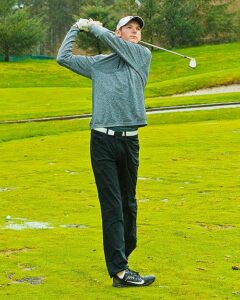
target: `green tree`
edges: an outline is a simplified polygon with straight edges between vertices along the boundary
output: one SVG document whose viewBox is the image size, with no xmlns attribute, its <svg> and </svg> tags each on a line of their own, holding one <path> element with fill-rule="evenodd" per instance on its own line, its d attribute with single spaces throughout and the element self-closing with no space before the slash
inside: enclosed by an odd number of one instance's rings
<svg viewBox="0 0 240 300">
<path fill-rule="evenodd" d="M 83 3 L 83 0 L 22 0 L 18 0 L 18 2 L 23 3 L 27 8 L 28 6 L 32 18 L 33 17 L 40 17 L 46 25 L 47 29 L 46 36 L 44 40 L 41 44 L 41 53 L 50 54 L 55 54 L 63 38 L 74 22 L 74 18 L 73 16 L 80 8 Z"/>
<path fill-rule="evenodd" d="M 21 55 L 25 53 L 29 53 L 39 42 L 44 36 L 44 27 L 41 22 L 40 18 L 30 18 L 28 10 L 24 8 L 20 8 L 21 6 L 16 5 L 16 1 L 12 0 L 1 0 L 0 5 L 0 53 L 4 55 L 4 61 L 10 61 L 10 55 Z"/>
<path fill-rule="evenodd" d="M 222 42 L 231 41 L 235 39 L 236 29 L 235 25 L 237 17 L 237 12 L 231 11 L 230 13 L 229 9 L 230 5 L 235 1 L 231 0 L 222 3 L 217 3 L 210 6 L 206 14 L 205 21 L 204 35 L 203 39 L 206 42 Z"/>
<path fill-rule="evenodd" d="M 228 12 L 228 8 L 232 2 L 232 0 L 225 1 L 223 5 L 220 1 L 194 0 L 184 0 L 180 1 L 176 0 L 163 0 L 161 4 L 161 8 L 159 16 L 159 37 L 163 42 L 171 47 L 195 45 L 204 43 L 205 42 L 218 42 L 223 41 L 234 34 L 234 22 L 233 13 Z"/>
<path fill-rule="evenodd" d="M 180 1 L 176 0 L 164 0 L 162 3 L 160 13 L 158 17 L 159 21 L 159 36 L 163 42 L 170 46 L 170 47 L 174 47 L 182 45 L 186 45 L 197 44 L 202 34 L 203 30 L 200 18 L 203 7 L 199 6 L 196 0 L 184 0 Z"/>
</svg>

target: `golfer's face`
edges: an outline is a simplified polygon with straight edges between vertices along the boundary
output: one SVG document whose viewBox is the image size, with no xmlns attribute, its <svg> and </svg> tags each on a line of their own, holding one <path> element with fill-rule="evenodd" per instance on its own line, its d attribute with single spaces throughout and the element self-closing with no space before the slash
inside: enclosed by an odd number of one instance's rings
<svg viewBox="0 0 240 300">
<path fill-rule="evenodd" d="M 138 43 L 141 39 L 141 29 L 139 24 L 135 21 L 131 21 L 124 26 L 120 28 L 117 32 L 117 36 L 118 36 L 123 39 L 134 43 Z"/>
</svg>

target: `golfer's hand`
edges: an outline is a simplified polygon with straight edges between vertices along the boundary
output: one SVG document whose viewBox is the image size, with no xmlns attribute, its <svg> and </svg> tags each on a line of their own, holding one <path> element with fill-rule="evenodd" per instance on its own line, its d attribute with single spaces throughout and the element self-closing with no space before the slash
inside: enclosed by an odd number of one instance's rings
<svg viewBox="0 0 240 300">
<path fill-rule="evenodd" d="M 101 22 L 92 20 L 93 19 L 89 19 L 89 26 L 92 25 L 103 26 L 103 24 Z"/>
<path fill-rule="evenodd" d="M 90 21 L 88 19 L 84 19 L 80 18 L 74 25 L 76 27 L 83 31 L 84 31 L 88 32 L 89 30 L 89 25 Z"/>
</svg>

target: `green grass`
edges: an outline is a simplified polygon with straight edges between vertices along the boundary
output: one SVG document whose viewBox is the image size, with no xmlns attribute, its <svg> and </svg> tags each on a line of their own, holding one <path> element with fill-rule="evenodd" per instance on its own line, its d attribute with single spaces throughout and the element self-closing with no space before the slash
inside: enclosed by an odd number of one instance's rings
<svg viewBox="0 0 240 300">
<path fill-rule="evenodd" d="M 85 113 L 91 112 L 91 81 L 68 70 L 57 65 L 56 61 L 25 61 L 16 63 L 0 63 L 0 98 L 1 120 L 12 120 L 17 119 Z M 168 102 L 168 105 L 175 105 L 181 103 L 204 103 L 239 101 L 239 94 L 222 96 L 207 96 L 196 98 L 191 97 L 187 98 L 173 98 L 160 101 L 159 97 L 171 95 L 201 88 L 228 84 L 240 82 L 240 43 L 206 46 L 182 49 L 177 49 L 178 51 L 190 56 L 196 57 L 198 64 L 197 69 L 189 69 L 187 60 L 161 51 L 154 51 L 149 78 L 146 88 L 146 103 L 149 107 L 166 105 L 162 103 Z"/>
<path fill-rule="evenodd" d="M 42 124 L 1 125 L 0 129 L 5 133 L 5 141 L 0 144 L 1 157 L 0 168 L 1 176 L 0 187 L 10 189 L 1 192 L 0 227 L 6 226 L 5 216 L 22 217 L 32 221 L 49 222 L 54 229 L 42 230 L 0 231 L 0 299 L 118 299 L 126 297 L 130 299 L 180 299 L 184 300 L 233 299 L 238 298 L 239 288 L 239 271 L 232 271 L 232 265 L 239 265 L 240 245 L 238 237 L 240 233 L 239 214 L 239 190 L 240 158 L 239 154 L 240 130 L 239 109 L 223 110 L 216 111 L 183 113 L 149 116 L 149 126 L 140 130 L 141 160 L 137 193 L 139 211 L 138 216 L 138 246 L 130 261 L 132 267 L 144 273 L 156 273 L 157 281 L 149 288 L 120 290 L 112 288 L 107 274 L 103 255 L 100 210 L 89 157 L 89 132 L 87 120 L 75 121 L 53 122 Z M 45 278 L 43 283 L 35 286 L 27 283 L 14 284 L 13 280 L 40 275 Z M 87 228 L 60 228 L 61 224 L 85 224 Z"/>
</svg>

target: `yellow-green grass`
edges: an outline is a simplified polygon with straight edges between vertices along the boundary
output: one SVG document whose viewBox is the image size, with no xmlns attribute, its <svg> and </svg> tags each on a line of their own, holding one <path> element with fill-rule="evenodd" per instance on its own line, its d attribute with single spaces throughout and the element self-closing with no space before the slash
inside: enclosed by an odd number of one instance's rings
<svg viewBox="0 0 240 300">
<path fill-rule="evenodd" d="M 134 299 L 180 299 L 184 300 L 233 299 L 237 298 L 240 292 L 239 283 L 239 271 L 232 270 L 232 266 L 239 265 L 240 245 L 239 203 L 240 163 L 239 147 L 240 139 L 240 121 L 237 117 L 237 109 L 206 112 L 196 112 L 149 116 L 149 126 L 140 130 L 140 166 L 137 192 L 138 204 L 138 246 L 130 260 L 131 267 L 144 273 L 154 273 L 158 278 L 152 286 L 139 289 L 113 289 L 106 271 L 103 253 L 100 210 L 89 157 L 89 130 L 87 126 L 87 120 L 77 121 L 51 122 L 47 124 L 33 124 L 1 125 L 10 135 L 15 131 L 16 138 L 0 144 L 1 200 L 0 227 L 6 226 L 5 216 L 26 218 L 31 221 L 49 222 L 53 229 L 37 230 L 32 229 L 17 231 L 0 229 L 0 299 L 118 299 L 123 298 Z M 34 277 L 44 277 L 43 283 L 35 286 L 27 283 L 12 283 L 15 280 Z M 60 228 L 64 224 L 82 224 L 87 228 Z M 21 135 L 28 127 L 33 137 L 25 138 Z M 41 127 L 37 133 L 37 126 Z"/>
<path fill-rule="evenodd" d="M 77 87 L 91 87 L 91 82 L 88 78 L 80 77 L 74 73 L 69 71 L 66 69 L 59 66 L 55 60 L 26 60 L 28 61 L 14 62 L 7 63 L 2 61 L 0 64 L 0 88 L 9 88 L 36 87 L 57 87 L 66 86 Z"/>
<path fill-rule="evenodd" d="M 92 109 L 91 94 L 91 88 L 52 87 L 50 88 L 18 88 L 0 89 L 0 96 L 2 100 L 0 102 L 0 120 L 14 120 L 44 117 L 63 116 L 70 115 L 91 113 Z M 240 102 L 240 93 L 226 93 L 224 94 L 193 96 L 171 97 L 166 97 L 146 98 L 146 107 L 149 108 L 178 105 L 201 104 L 225 103 L 232 102 Z"/>
<path fill-rule="evenodd" d="M 92 108 L 91 95 L 91 88 L 81 88 L 77 87 L 73 88 L 69 87 L 55 87 L 41 88 L 8 88 L 0 89 L 0 96 L 2 100 L 0 102 L 0 120 L 10 120 L 17 119 L 34 118 L 52 116 L 56 116 L 77 114 L 90 113 Z"/>
</svg>

